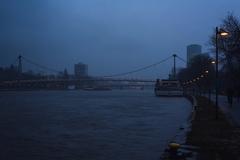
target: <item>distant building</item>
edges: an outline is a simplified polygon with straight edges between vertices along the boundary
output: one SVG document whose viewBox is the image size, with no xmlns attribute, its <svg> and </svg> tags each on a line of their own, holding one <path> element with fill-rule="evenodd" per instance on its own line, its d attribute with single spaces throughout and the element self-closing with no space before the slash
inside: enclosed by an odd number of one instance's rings
<svg viewBox="0 0 240 160">
<path fill-rule="evenodd" d="M 74 65 L 74 70 L 75 76 L 76 78 L 87 77 L 88 75 L 88 66 L 87 65 L 82 63 L 79 63 Z"/>
<path fill-rule="evenodd" d="M 187 67 L 188 65 L 188 68 L 191 63 L 191 61 L 193 58 L 194 57 L 201 54 L 202 53 L 202 49 L 201 45 L 195 44 L 190 44 L 192 45 L 188 45 L 187 48 Z"/>
</svg>

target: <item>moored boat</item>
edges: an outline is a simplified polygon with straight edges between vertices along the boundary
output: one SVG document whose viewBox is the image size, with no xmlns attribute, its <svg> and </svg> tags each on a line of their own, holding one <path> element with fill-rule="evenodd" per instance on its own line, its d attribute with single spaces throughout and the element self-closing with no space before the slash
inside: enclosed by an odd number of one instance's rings
<svg viewBox="0 0 240 160">
<path fill-rule="evenodd" d="M 108 91 L 113 90 L 109 87 L 85 87 L 87 88 L 83 88 L 83 90 L 88 91 Z"/>
<path fill-rule="evenodd" d="M 183 89 L 179 81 L 177 80 L 161 80 L 157 79 L 155 86 L 155 90 L 154 88 L 155 94 L 157 96 L 166 96 L 170 97 L 183 96 L 184 94 Z"/>
</svg>

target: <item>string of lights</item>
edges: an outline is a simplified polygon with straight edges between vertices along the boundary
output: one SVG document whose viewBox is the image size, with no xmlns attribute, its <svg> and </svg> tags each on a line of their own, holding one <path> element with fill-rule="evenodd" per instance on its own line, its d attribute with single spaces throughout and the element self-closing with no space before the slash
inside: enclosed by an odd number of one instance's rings
<svg viewBox="0 0 240 160">
<path fill-rule="evenodd" d="M 196 83 L 202 79 L 207 77 L 209 73 L 209 71 L 207 70 L 205 70 L 204 73 L 197 74 L 199 75 L 189 80 L 184 80 L 186 81 L 182 82 L 182 85 L 185 86 L 191 85 L 195 83 Z M 187 61 L 182 58 L 178 56 L 176 57 L 187 64 Z M 217 63 L 215 61 L 211 61 L 212 65 L 213 64 Z M 220 63 L 223 61 L 218 62 Z"/>
<path fill-rule="evenodd" d="M 182 82 L 182 84 L 183 86 L 192 85 L 192 84 L 197 82 L 201 80 L 202 78 L 206 78 L 208 76 L 209 72 L 208 70 L 205 70 L 204 73 L 200 74 L 194 78 L 193 79 Z"/>
</svg>

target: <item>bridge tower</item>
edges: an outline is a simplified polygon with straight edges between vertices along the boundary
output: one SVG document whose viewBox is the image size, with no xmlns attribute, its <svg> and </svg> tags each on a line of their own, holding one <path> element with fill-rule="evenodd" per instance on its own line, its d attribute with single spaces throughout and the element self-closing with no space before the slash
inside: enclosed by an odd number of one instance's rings
<svg viewBox="0 0 240 160">
<path fill-rule="evenodd" d="M 178 55 L 174 54 L 173 55 L 174 61 L 173 74 L 173 79 L 176 80 L 176 56 Z"/>
<path fill-rule="evenodd" d="M 18 70 L 19 76 L 22 72 L 22 56 L 20 54 L 18 57 Z"/>
<path fill-rule="evenodd" d="M 18 79 L 21 79 L 22 71 L 22 57 L 20 54 L 18 57 Z"/>
</svg>

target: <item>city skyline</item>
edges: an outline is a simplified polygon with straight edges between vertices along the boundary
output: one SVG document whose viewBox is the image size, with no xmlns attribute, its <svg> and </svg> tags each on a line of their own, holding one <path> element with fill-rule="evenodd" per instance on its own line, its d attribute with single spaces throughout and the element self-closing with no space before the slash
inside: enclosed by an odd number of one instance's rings
<svg viewBox="0 0 240 160">
<path fill-rule="evenodd" d="M 102 76 L 120 73 L 139 68 L 159 61 L 173 54 L 177 54 L 186 60 L 186 46 L 195 43 L 203 46 L 203 52 L 207 52 L 210 47 L 206 45 L 215 26 L 219 25 L 228 12 L 232 12 L 238 16 L 239 14 L 238 8 L 240 2 L 236 1 L 217 1 L 218 3 L 206 1 L 197 2 L 191 1 L 171 1 L 165 2 L 137 0 L 116 2 L 106 1 L 99 2 L 97 1 L 73 1 L 69 2 L 63 1 L 15 1 L 11 2 L 3 0 L 1 2 L 1 19 L 3 24 L 0 28 L 1 37 L 0 40 L 0 66 L 9 66 L 17 57 L 20 54 L 32 60 L 58 70 L 66 69 L 73 74 L 73 64 L 80 62 L 89 64 L 89 75 Z M 171 63 L 158 66 L 155 70 L 149 70 L 148 72 L 136 75 L 138 77 L 154 77 L 159 76 L 166 77 L 171 69 Z M 184 63 L 179 62 L 177 66 L 184 66 Z M 32 67 L 23 65 L 23 69 Z"/>
</svg>

